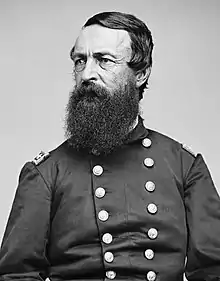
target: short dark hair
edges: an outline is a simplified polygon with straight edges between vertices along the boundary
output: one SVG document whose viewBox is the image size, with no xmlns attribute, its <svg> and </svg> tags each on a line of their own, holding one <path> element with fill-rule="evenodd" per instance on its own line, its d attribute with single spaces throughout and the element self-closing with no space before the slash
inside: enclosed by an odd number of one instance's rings
<svg viewBox="0 0 220 281">
<path fill-rule="evenodd" d="M 153 42 L 151 33 L 145 23 L 133 15 L 119 12 L 104 12 L 96 14 L 87 20 L 83 27 L 91 26 L 96 24 L 107 28 L 124 30 L 128 32 L 131 40 L 131 44 L 132 54 L 131 59 L 128 63 L 128 66 L 135 71 L 144 70 L 152 66 L 152 58 Z M 146 81 L 140 88 L 140 100 L 143 96 L 143 93 L 149 81 Z"/>
</svg>

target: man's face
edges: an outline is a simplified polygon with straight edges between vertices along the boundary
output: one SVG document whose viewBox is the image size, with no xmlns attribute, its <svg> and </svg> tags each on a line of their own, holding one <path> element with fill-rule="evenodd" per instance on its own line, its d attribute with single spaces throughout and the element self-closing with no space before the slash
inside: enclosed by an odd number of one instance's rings
<svg viewBox="0 0 220 281">
<path fill-rule="evenodd" d="M 127 63 L 130 59 L 131 55 L 130 38 L 126 31 L 108 29 L 97 25 L 93 25 L 82 30 L 76 42 L 74 50 L 71 55 L 74 62 L 74 71 L 76 85 L 71 95 L 67 106 L 66 125 L 66 134 L 71 145 L 79 150 L 84 150 L 107 154 L 123 144 L 129 138 L 129 134 L 139 112 L 139 91 L 136 85 L 136 78 L 132 70 L 128 67 Z"/>
<path fill-rule="evenodd" d="M 75 64 L 75 77 L 76 87 L 80 86 L 82 82 L 86 81 L 93 82 L 97 85 L 101 86 L 111 91 L 119 87 L 122 89 L 127 85 L 128 79 L 135 79 L 135 76 L 133 72 L 128 66 L 126 62 L 130 62 L 131 55 L 130 38 L 128 33 L 123 30 L 116 30 L 107 28 L 97 25 L 93 25 L 85 28 L 81 31 L 79 36 L 77 39 L 72 57 Z"/>
</svg>

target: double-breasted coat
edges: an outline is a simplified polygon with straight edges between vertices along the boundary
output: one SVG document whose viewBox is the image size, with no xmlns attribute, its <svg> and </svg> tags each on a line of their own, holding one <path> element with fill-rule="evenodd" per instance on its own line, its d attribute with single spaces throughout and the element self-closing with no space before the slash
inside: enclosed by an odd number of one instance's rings
<svg viewBox="0 0 220 281">
<path fill-rule="evenodd" d="M 22 280 L 26 281 L 41 280 L 49 277 L 51 281 L 70 280 L 121 280 L 178 281 L 183 280 L 184 271 L 189 280 L 220 280 L 220 200 L 206 165 L 201 155 L 194 156 L 179 143 L 157 132 L 145 128 L 141 121 L 135 129 L 129 142 L 107 156 L 89 154 L 75 151 L 66 141 L 44 158 L 44 156 L 36 161 L 26 163 L 21 172 L 18 186 L 2 243 L 0 254 L 0 280 Z"/>
</svg>

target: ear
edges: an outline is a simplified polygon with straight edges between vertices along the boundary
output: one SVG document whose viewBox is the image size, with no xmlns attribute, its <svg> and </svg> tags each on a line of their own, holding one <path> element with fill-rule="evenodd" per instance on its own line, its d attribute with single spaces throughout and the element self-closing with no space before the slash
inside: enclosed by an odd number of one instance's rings
<svg viewBox="0 0 220 281">
<path fill-rule="evenodd" d="M 139 88 L 140 88 L 140 86 L 144 84 L 148 79 L 150 75 L 151 71 L 151 67 L 149 67 L 143 70 L 137 71 L 135 77 L 136 75 L 136 87 Z"/>
</svg>

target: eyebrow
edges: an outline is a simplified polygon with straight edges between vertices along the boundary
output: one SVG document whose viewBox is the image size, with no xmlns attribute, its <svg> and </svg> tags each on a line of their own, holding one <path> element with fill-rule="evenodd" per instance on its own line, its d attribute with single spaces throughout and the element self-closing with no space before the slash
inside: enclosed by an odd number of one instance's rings
<svg viewBox="0 0 220 281">
<path fill-rule="evenodd" d="M 102 52 L 97 52 L 93 53 L 93 57 L 102 56 L 108 55 L 116 59 L 118 59 L 118 57 L 114 54 L 108 51 L 100 51 Z M 77 57 L 86 57 L 88 56 L 84 53 L 76 52 L 77 53 L 72 53 L 71 56 L 72 59 L 75 59 Z"/>
<path fill-rule="evenodd" d="M 77 52 L 78 53 L 71 53 L 71 59 L 73 60 L 77 57 L 83 58 L 81 57 L 85 58 L 87 56 L 85 54 Z"/>
<path fill-rule="evenodd" d="M 99 56 L 103 56 L 107 55 L 111 56 L 116 59 L 117 59 L 117 56 L 114 54 L 108 51 L 104 51 L 100 52 L 96 52 L 92 55 Z"/>
</svg>

